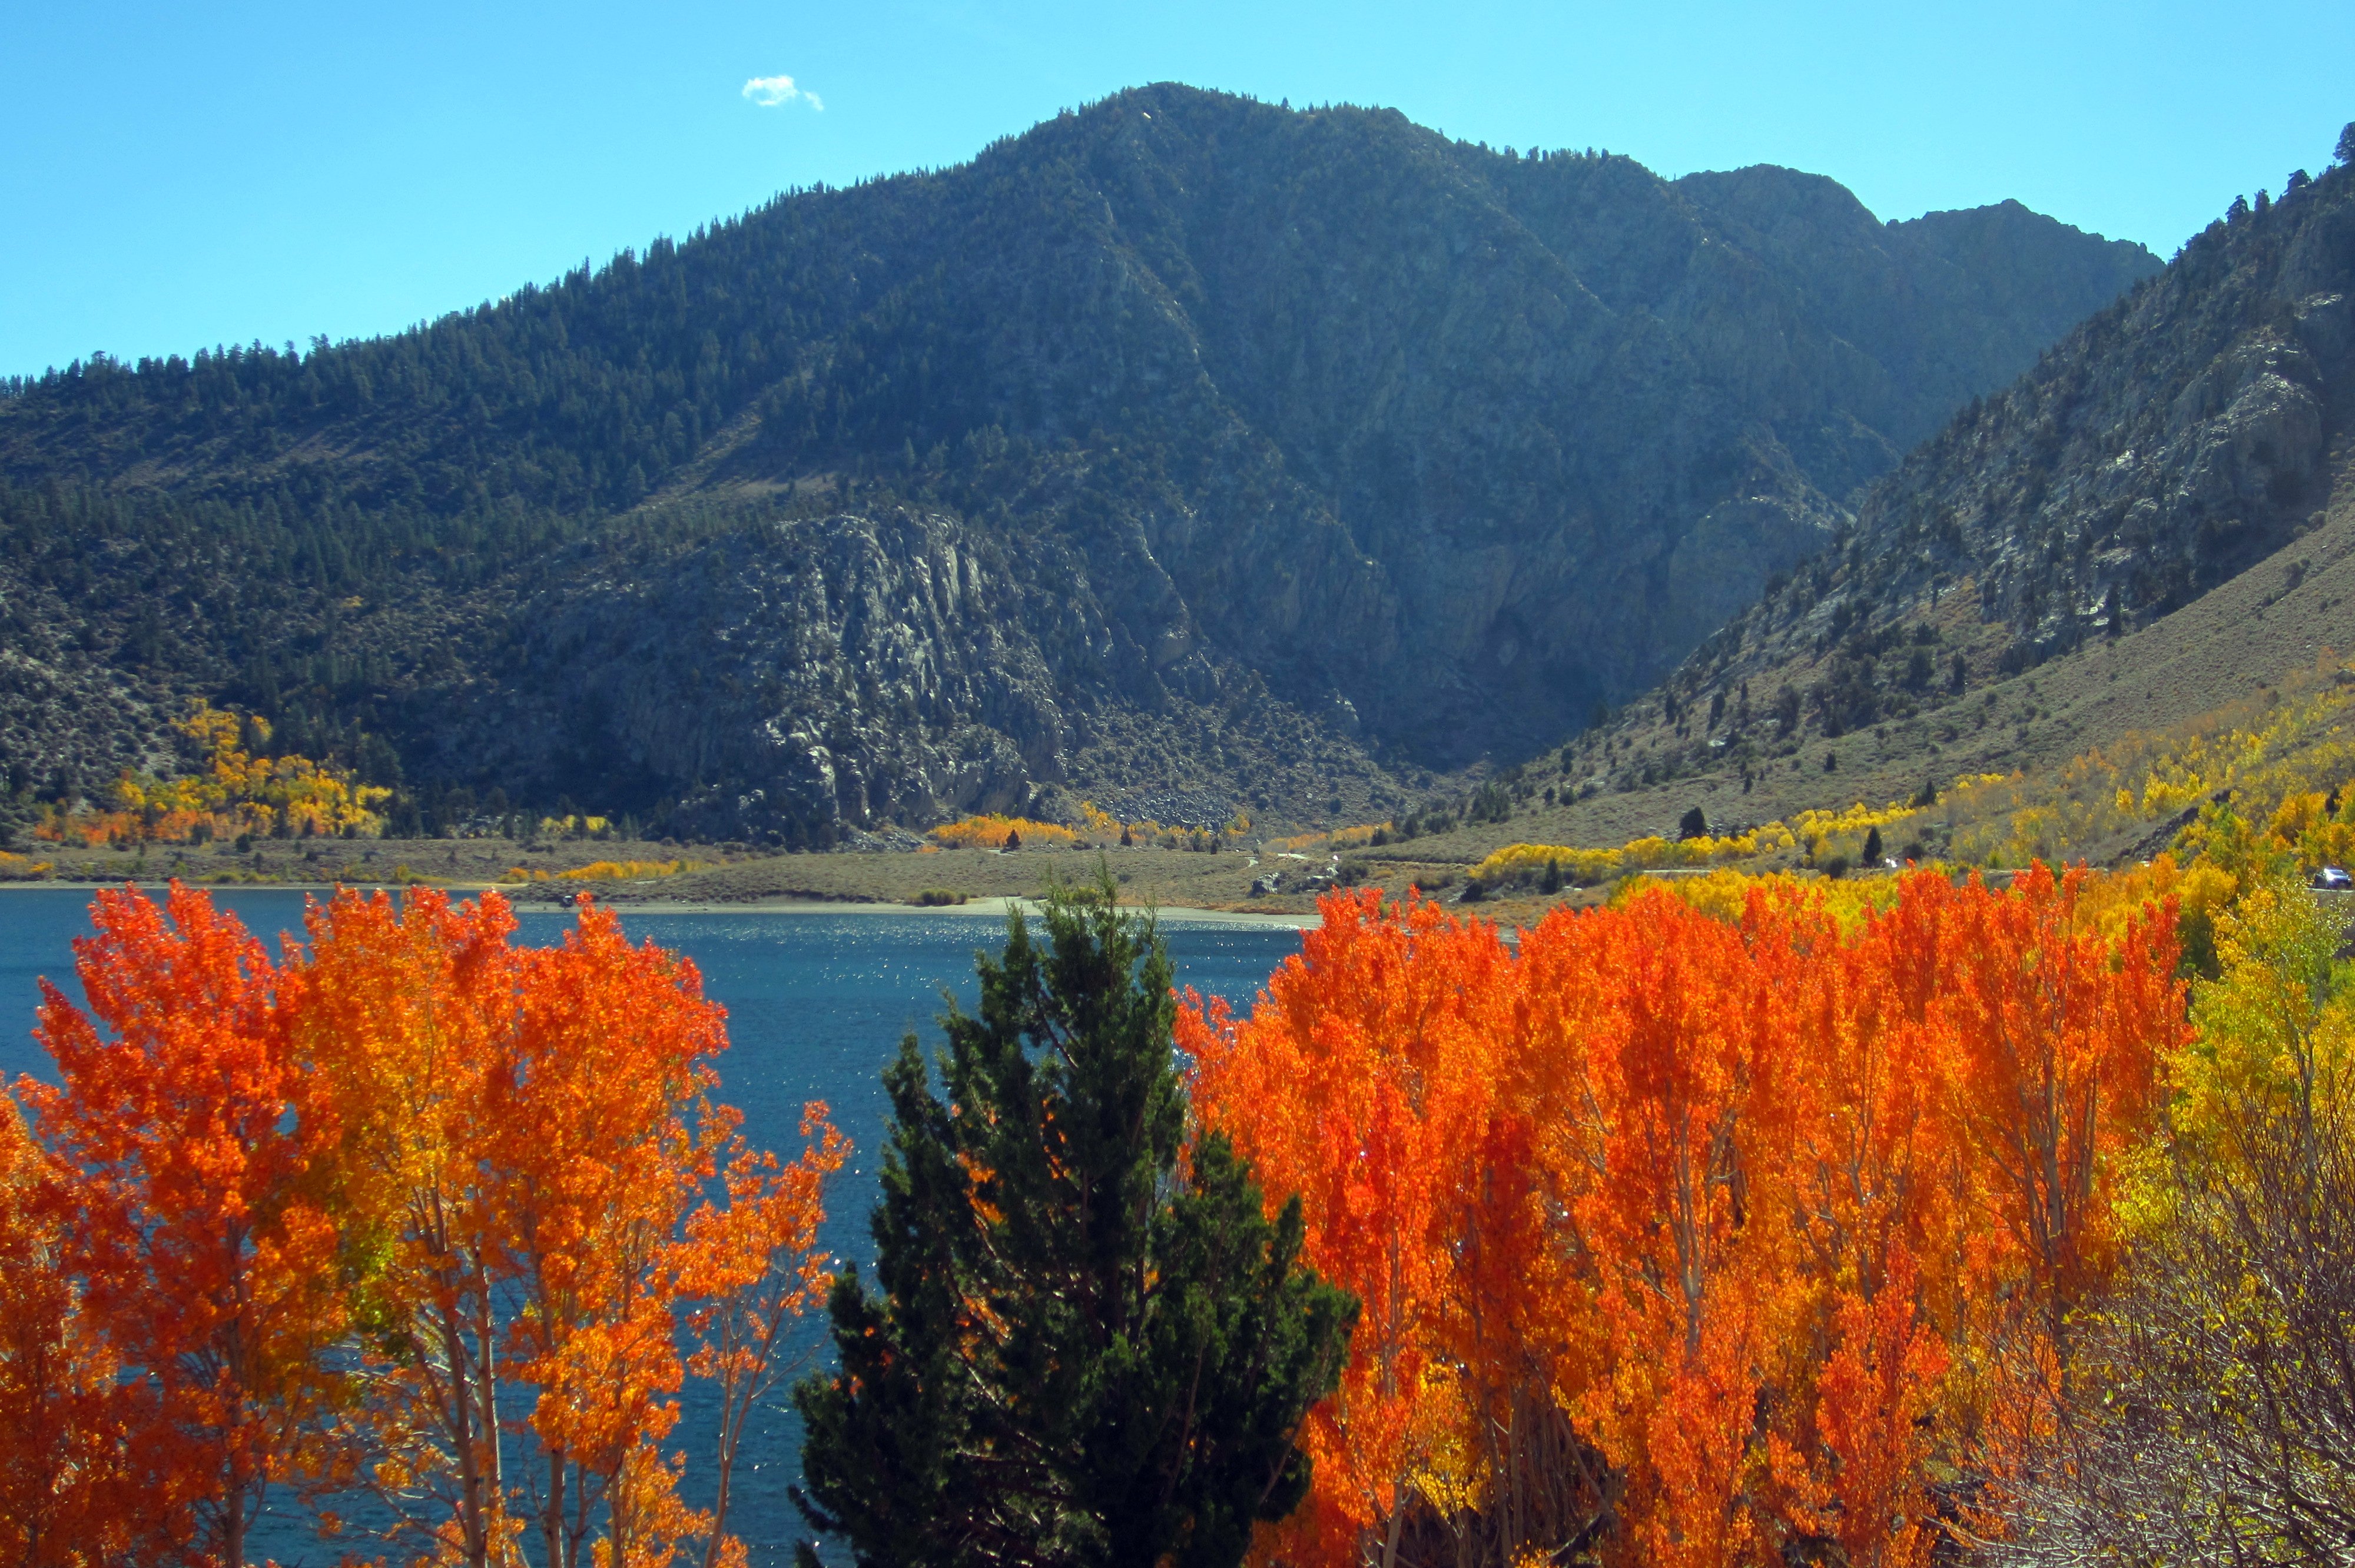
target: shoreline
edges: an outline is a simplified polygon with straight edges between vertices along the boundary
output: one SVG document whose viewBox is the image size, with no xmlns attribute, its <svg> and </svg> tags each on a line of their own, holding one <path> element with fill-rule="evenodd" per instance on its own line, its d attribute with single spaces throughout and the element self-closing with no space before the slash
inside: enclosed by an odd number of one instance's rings
<svg viewBox="0 0 2355 1568">
<path fill-rule="evenodd" d="M 600 899 L 600 903 L 626 920 L 633 916 L 950 916 L 1001 919 L 1018 908 L 1027 916 L 1037 916 L 1043 907 L 1038 899 L 1004 896 L 975 897 L 961 905 L 924 906 L 874 900 L 751 899 L 740 902 L 670 901 L 655 898 Z M 1242 928 L 1314 928 L 1322 922 L 1314 913 L 1251 912 L 1168 904 L 1153 909 L 1154 917 L 1161 924 L 1220 925 Z M 189 883 L 190 888 L 218 895 L 246 892 L 328 895 L 346 887 L 365 891 L 401 892 L 405 885 L 365 883 L 273 882 L 221 884 Z M 169 881 L 152 884 L 125 882 L 17 881 L 0 883 L 0 896 L 14 892 L 89 893 L 136 885 L 152 892 Z M 430 886 L 457 897 L 489 891 L 513 892 L 511 884 L 406 884 L 409 887 Z M 566 906 L 509 898 L 516 914 L 558 915 L 569 912 Z"/>
</svg>

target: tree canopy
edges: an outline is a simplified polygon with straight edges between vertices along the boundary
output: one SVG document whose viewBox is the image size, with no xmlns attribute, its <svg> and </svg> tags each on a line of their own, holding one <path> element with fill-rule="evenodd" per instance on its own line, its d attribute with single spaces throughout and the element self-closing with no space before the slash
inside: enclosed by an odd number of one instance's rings
<svg viewBox="0 0 2355 1568">
<path fill-rule="evenodd" d="M 1311 1407 L 1334 1385 L 1356 1311 L 1352 1299 L 1300 1263 L 1304 1220 L 1297 1198 L 1270 1217 L 1258 1185 L 1221 1135 L 1188 1138 L 1187 1097 L 1174 1065 L 1169 960 L 1151 918 L 1119 910 L 1108 884 L 1048 898 L 1043 945 L 1017 913 L 1001 955 L 978 957 L 979 1012 L 947 1013 L 936 1088 L 912 1033 L 885 1077 L 894 1112 L 875 1224 L 877 1290 L 848 1271 L 837 1279 L 830 1308 L 841 1369 L 795 1390 L 805 1425 L 804 1510 L 814 1526 L 845 1538 L 860 1563 L 916 1568 L 983 1563 L 1228 1565 L 1242 1560 L 1255 1521 L 1282 1517 L 1305 1494 L 1310 1470 L 1298 1435 Z"/>
</svg>

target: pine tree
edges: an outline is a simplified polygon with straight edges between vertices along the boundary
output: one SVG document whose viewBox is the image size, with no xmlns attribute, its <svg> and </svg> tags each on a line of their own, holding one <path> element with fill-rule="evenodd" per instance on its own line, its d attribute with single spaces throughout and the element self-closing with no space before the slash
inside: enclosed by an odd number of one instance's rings
<svg viewBox="0 0 2355 1568">
<path fill-rule="evenodd" d="M 948 1012 L 936 1094 L 912 1033 L 885 1076 L 894 1117 L 874 1224 L 878 1294 L 849 1271 L 837 1277 L 830 1308 L 841 1370 L 805 1380 L 794 1395 L 806 1426 L 800 1507 L 813 1526 L 845 1538 L 860 1564 L 1232 1564 L 1241 1562 L 1255 1520 L 1282 1518 L 1306 1492 L 1309 1464 L 1296 1439 L 1309 1410 L 1336 1384 L 1356 1315 L 1355 1301 L 1297 1262 L 1305 1228 L 1296 1198 L 1270 1222 L 1256 1183 L 1221 1135 L 1187 1141 L 1188 1103 L 1174 1065 L 1169 963 L 1152 920 L 1118 910 L 1108 872 L 1097 888 L 1050 895 L 1043 948 L 1017 914 L 1001 958 L 979 957 L 979 1016 Z"/>
</svg>

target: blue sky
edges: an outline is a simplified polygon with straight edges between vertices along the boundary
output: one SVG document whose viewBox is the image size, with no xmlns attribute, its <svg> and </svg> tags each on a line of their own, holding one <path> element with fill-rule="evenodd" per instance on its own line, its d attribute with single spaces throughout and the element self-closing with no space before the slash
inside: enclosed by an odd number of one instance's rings
<svg viewBox="0 0 2355 1568">
<path fill-rule="evenodd" d="M 2015 197 L 2066 221 L 2169 253 L 2233 197 L 2323 166 L 2355 103 L 2355 4 L 2328 3 L 1867 5 L 1231 3 L 1185 5 L 677 0 L 665 4 L 113 3 L 18 4 L 0 24 L 0 374 L 32 373 L 98 349 L 132 358 L 232 341 L 342 338 L 389 331 L 754 205 L 783 186 L 962 162 L 990 140 L 1128 85 L 1169 79 L 1301 104 L 1336 101 L 1387 105 L 1455 136 L 1498 144 L 1610 148 L 1670 175 L 1772 161 L 1838 177 L 1884 218 Z"/>
</svg>

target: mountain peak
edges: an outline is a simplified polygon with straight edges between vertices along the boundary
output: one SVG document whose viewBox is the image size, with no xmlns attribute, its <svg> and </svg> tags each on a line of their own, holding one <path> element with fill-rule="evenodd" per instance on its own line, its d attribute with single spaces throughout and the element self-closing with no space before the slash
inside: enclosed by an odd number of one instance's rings
<svg viewBox="0 0 2355 1568">
<path fill-rule="evenodd" d="M 1219 789 L 1297 817 L 1381 809 L 1430 770 L 1529 751 L 1647 684 L 1849 520 L 1848 499 L 1961 405 L 2014 377 L 2068 322 L 2104 304 L 2156 261 L 2048 223 L 1880 225 L 1835 181 L 1773 168 L 1665 181 L 1626 158 L 1504 154 L 1449 141 L 1386 110 L 1293 111 L 1167 82 L 1114 94 L 939 173 L 786 196 L 742 220 L 386 340 L 48 376 L 0 407 L 0 460 L 27 531 L 106 511 L 183 587 L 169 653 L 102 607 L 115 567 L 69 550 L 9 590 L 42 609 L 45 712 L 6 742 L 36 777 L 86 776 L 158 746 L 148 700 L 87 720 L 92 681 L 241 701 L 298 726 L 389 736 L 410 776 L 684 812 L 719 830 L 803 840 L 1058 789 Z M 68 644 L 108 650 L 95 672 L 65 658 Z M 264 564 L 240 580 L 223 552 Z"/>
</svg>

